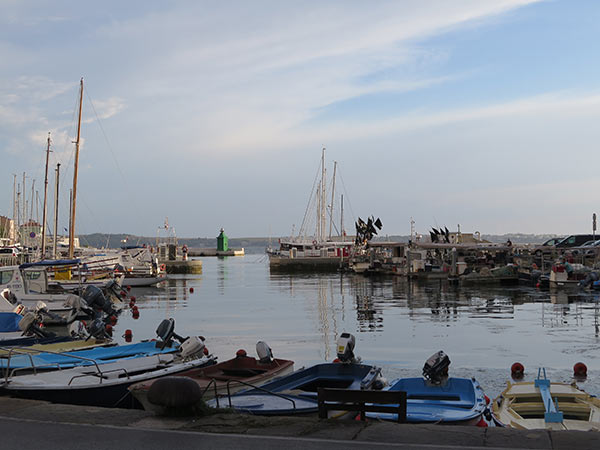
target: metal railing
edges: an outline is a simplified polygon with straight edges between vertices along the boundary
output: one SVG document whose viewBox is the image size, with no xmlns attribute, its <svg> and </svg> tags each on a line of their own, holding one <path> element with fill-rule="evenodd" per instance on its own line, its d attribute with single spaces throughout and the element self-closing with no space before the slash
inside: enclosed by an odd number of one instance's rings
<svg viewBox="0 0 600 450">
<path fill-rule="evenodd" d="M 15 372 L 19 370 L 32 370 L 36 376 L 39 369 L 54 367 L 55 363 L 58 370 L 62 370 L 61 364 L 57 362 L 46 365 L 36 366 L 33 359 L 31 349 L 24 347 L 13 347 L 11 348 L 4 348 L 5 351 L 8 351 L 7 364 L 5 369 L 5 383 L 9 383 L 9 378 L 13 377 Z M 64 352 L 57 352 L 46 350 L 39 353 L 46 353 L 69 357 L 77 360 L 89 362 L 96 367 L 97 371 L 100 375 L 102 381 L 103 374 L 98 364 L 97 360 L 76 355 Z M 11 373 L 10 367 L 11 359 L 16 354 L 21 355 L 25 355 L 30 359 L 31 367 L 14 368 Z"/>
<path fill-rule="evenodd" d="M 228 380 L 226 384 L 229 407 L 232 408 L 233 406 L 231 400 L 230 383 L 239 383 L 257 390 L 277 397 L 282 398 L 292 403 L 293 409 L 296 409 L 296 404 L 293 399 L 281 394 L 276 393 L 252 384 L 239 380 Z M 218 406 L 218 398 L 217 400 L 217 408 Z"/>
</svg>

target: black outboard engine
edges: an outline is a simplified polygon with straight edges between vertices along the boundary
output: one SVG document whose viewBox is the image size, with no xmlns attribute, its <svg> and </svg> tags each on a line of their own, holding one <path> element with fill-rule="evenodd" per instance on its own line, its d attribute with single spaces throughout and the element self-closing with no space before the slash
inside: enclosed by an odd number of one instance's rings
<svg viewBox="0 0 600 450">
<path fill-rule="evenodd" d="M 92 285 L 88 285 L 84 290 L 82 296 L 90 308 L 95 310 L 100 309 L 108 315 L 116 314 L 110 301 L 106 299 L 100 288 Z"/>
<path fill-rule="evenodd" d="M 173 318 L 168 319 L 164 319 L 159 325 L 156 330 L 156 333 L 160 340 L 161 341 L 157 341 L 157 348 L 164 348 L 172 345 L 173 338 L 177 339 L 181 344 L 188 338 L 184 338 L 178 335 L 174 332 L 175 322 Z"/>
<path fill-rule="evenodd" d="M 340 362 L 345 363 L 356 363 L 359 361 L 355 356 L 353 352 L 355 345 L 355 338 L 352 334 L 348 333 L 342 333 L 339 338 L 337 342 L 337 357 Z"/>
<path fill-rule="evenodd" d="M 439 351 L 431 356 L 425 363 L 423 370 L 423 376 L 425 379 L 433 384 L 439 385 L 446 381 L 448 377 L 448 368 L 450 364 L 450 359 L 443 351 Z"/>
<path fill-rule="evenodd" d="M 95 319 L 89 323 L 87 327 L 87 331 L 90 335 L 85 339 L 95 338 L 99 340 L 110 339 L 110 335 L 107 332 L 105 323 L 99 319 Z"/>
</svg>

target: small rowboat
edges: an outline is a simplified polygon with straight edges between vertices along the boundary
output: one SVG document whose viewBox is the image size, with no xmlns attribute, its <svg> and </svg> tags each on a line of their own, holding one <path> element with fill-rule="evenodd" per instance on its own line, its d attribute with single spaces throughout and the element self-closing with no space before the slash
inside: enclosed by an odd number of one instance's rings
<svg viewBox="0 0 600 450">
<path fill-rule="evenodd" d="M 493 413 L 498 420 L 507 426 L 523 429 L 579 430 L 584 431 L 593 430 L 600 431 L 600 400 L 577 388 L 576 384 L 553 382 L 546 378 L 546 372 L 543 368 L 543 379 L 539 370 L 537 379 L 533 382 L 524 382 L 512 383 L 508 382 L 508 386 L 496 400 L 493 406 Z"/>
<path fill-rule="evenodd" d="M 108 363 L 89 366 L 82 366 L 50 372 L 38 372 L 33 374 L 9 377 L 0 390 L 21 398 L 34 399 L 60 403 L 108 407 L 139 408 L 139 404 L 129 395 L 128 387 L 134 383 L 172 375 L 208 364 L 213 364 L 215 359 L 212 355 L 202 356 L 196 359 L 182 360 L 179 354 L 171 353 L 163 353 L 129 359 L 123 359 Z"/>
<path fill-rule="evenodd" d="M 369 365 L 353 363 L 324 363 L 300 370 L 272 381 L 259 387 L 236 393 L 229 396 L 225 395 L 206 402 L 210 407 L 229 407 L 241 412 L 259 415 L 291 415 L 316 413 L 318 409 L 318 388 L 367 389 L 372 389 L 374 385 L 379 379 L 380 369 Z"/>
<path fill-rule="evenodd" d="M 287 374 L 293 370 L 293 361 L 275 358 L 263 361 L 247 356 L 245 352 L 240 353 L 234 358 L 217 364 L 179 373 L 178 375 L 188 377 L 198 384 L 203 395 L 203 400 L 214 398 L 215 394 L 220 395 L 226 395 L 228 391 L 234 393 L 252 386 L 260 385 Z M 161 412 L 162 407 L 151 403 L 148 399 L 148 393 L 155 380 L 151 380 L 131 385 L 129 390 L 145 409 L 150 411 Z"/>
<path fill-rule="evenodd" d="M 405 391 L 407 395 L 407 413 L 406 420 L 410 423 L 438 423 L 468 425 L 474 425 L 479 422 L 486 411 L 486 401 L 482 388 L 475 379 L 459 378 L 448 378 L 443 384 L 433 384 L 422 378 L 403 378 L 395 380 L 384 390 L 397 391 Z M 367 413 L 367 417 L 393 421 L 397 421 L 397 414 L 389 413 Z"/>
</svg>

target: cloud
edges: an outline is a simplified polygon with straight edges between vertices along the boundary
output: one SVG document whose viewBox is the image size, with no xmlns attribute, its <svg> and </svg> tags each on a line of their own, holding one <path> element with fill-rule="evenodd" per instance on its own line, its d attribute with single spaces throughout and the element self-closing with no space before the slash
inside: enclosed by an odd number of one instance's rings
<svg viewBox="0 0 600 450">
<path fill-rule="evenodd" d="M 108 119 L 120 113 L 125 107 L 125 103 L 123 99 L 116 97 L 111 97 L 105 100 L 97 100 L 92 102 L 88 96 L 86 101 L 90 101 L 91 105 L 94 112 L 94 117 L 89 118 L 84 120 L 84 123 L 90 123 L 95 121 L 99 119 L 103 120 Z"/>
<path fill-rule="evenodd" d="M 362 3 L 294 5 L 268 2 L 258 9 L 255 4 L 236 3 L 208 9 L 204 4 L 186 4 L 167 11 L 150 12 L 137 17 L 112 21 L 96 28 L 96 38 L 125 46 L 124 53 L 138 55 L 134 60 L 122 59 L 123 70 L 132 81 L 128 104 L 133 105 L 145 98 L 170 112 L 170 119 L 177 124 L 175 151 L 182 152 L 192 148 L 196 155 L 204 154 L 194 144 L 199 134 L 211 154 L 233 155 L 279 148 L 298 130 L 306 131 L 304 124 L 314 118 L 324 106 L 363 95 L 381 92 L 403 92 L 450 80 L 457 75 L 428 76 L 427 69 L 444 62 L 445 56 L 431 49 L 423 49 L 414 44 L 415 40 L 493 17 L 532 2 L 526 0 L 492 2 L 466 1 L 449 3 L 443 1 L 385 2 L 367 10 Z M 397 77 L 386 79 L 372 76 L 402 67 Z M 164 142 L 174 138 L 164 136 Z"/>
</svg>

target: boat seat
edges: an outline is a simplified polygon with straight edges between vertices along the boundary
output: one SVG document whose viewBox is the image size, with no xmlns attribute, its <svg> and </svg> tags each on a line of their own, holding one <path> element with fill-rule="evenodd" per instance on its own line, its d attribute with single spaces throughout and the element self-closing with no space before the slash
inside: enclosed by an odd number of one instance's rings
<svg viewBox="0 0 600 450">
<path fill-rule="evenodd" d="M 246 368 L 234 368 L 230 369 L 224 368 L 222 370 L 223 374 L 227 376 L 246 377 L 251 377 L 262 374 L 267 372 L 267 370 L 260 369 Z"/>
</svg>

